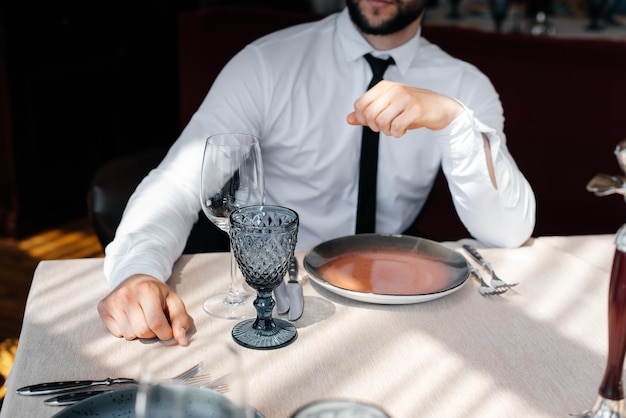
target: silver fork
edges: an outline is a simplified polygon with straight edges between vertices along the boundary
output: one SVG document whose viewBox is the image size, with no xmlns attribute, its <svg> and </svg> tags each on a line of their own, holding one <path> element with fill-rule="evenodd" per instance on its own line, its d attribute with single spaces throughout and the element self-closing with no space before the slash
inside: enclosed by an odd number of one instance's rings
<svg viewBox="0 0 626 418">
<path fill-rule="evenodd" d="M 470 245 L 465 244 L 467 245 L 463 245 L 463 248 L 490 273 L 491 277 L 491 286 L 495 288 L 510 288 L 519 284 L 517 282 L 511 283 L 505 281 L 498 277 L 490 263 L 487 262 L 478 252 L 475 248 Z"/>
<path fill-rule="evenodd" d="M 474 267 L 468 263 L 470 274 L 474 275 L 474 276 L 480 284 L 478 291 L 481 295 L 485 296 L 498 295 L 505 292 L 509 289 L 506 287 L 495 288 L 488 285 L 484 280 L 480 272 Z"/>
<path fill-rule="evenodd" d="M 188 381 L 202 371 L 204 367 L 202 360 L 187 370 L 178 375 L 168 379 L 166 379 L 163 381 L 174 383 L 182 383 Z"/>
</svg>

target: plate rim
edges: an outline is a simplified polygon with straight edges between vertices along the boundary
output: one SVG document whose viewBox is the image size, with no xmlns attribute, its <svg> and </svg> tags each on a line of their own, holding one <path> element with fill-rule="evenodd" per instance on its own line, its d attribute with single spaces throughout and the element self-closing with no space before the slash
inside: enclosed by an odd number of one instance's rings
<svg viewBox="0 0 626 418">
<path fill-rule="evenodd" d="M 83 400 L 67 407 L 52 416 L 52 418 L 66 418 L 77 416 L 76 413 L 81 413 L 80 408 L 88 404 L 116 394 L 124 396 L 132 396 L 137 392 L 138 386 L 134 386 L 132 387 L 127 387 L 108 390 L 103 390 L 102 394 L 98 394 Z M 256 408 L 253 408 L 255 414 L 255 418 L 265 418 Z M 207 390 L 210 394 L 210 389 L 201 387 L 189 386 L 191 388 L 201 390 Z M 134 408 L 130 417 L 135 417 Z M 212 391 L 217 395 L 224 396 L 218 392 Z M 89 413 L 89 411 L 85 411 L 83 412 Z M 92 411 L 93 413 L 98 411 Z"/>
<path fill-rule="evenodd" d="M 322 242 L 306 252 L 303 258 L 303 266 L 309 277 L 313 282 L 334 293 L 352 299 L 368 303 L 381 304 L 409 304 L 425 302 L 443 297 L 460 289 L 467 281 L 470 275 L 468 260 L 456 251 L 438 242 L 420 237 L 403 234 L 369 233 L 367 234 L 347 235 L 335 238 Z M 311 266 L 310 259 L 312 256 L 321 246 L 328 245 L 341 241 L 359 240 L 365 238 L 371 239 L 374 237 L 379 237 L 384 240 L 398 240 L 405 241 L 409 240 L 415 243 L 425 242 L 437 248 L 445 249 L 450 254 L 454 253 L 464 261 L 466 265 L 464 277 L 461 277 L 459 283 L 436 292 L 419 294 L 401 295 L 373 293 L 374 292 L 364 292 L 343 288 L 335 285 L 327 281 Z"/>
</svg>

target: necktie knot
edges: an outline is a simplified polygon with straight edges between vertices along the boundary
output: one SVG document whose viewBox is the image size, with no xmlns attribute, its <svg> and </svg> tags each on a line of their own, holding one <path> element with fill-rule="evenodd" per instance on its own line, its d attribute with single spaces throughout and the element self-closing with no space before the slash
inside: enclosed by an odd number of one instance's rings
<svg viewBox="0 0 626 418">
<path fill-rule="evenodd" d="M 384 74 L 389 65 L 396 64 L 392 57 L 387 59 L 383 59 L 377 58 L 368 53 L 364 57 L 372 69 L 373 75 L 372 79 L 368 87 L 368 90 L 376 84 L 383 79 Z"/>
</svg>

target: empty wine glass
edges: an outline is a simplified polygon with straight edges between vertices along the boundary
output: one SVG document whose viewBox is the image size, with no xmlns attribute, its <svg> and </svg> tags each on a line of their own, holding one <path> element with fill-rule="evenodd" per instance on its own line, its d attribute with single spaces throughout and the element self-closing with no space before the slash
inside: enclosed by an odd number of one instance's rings
<svg viewBox="0 0 626 418">
<path fill-rule="evenodd" d="M 200 194 L 203 211 L 210 221 L 227 234 L 229 230 L 229 215 L 236 209 L 244 206 L 264 204 L 265 192 L 262 161 L 258 138 L 245 134 L 224 133 L 210 136 L 206 141 L 201 173 L 201 187 Z M 203 304 L 204 311 L 213 316 L 225 319 L 239 319 L 252 318 L 255 314 L 252 304 L 251 292 L 244 287 L 243 278 L 238 275 L 231 248 L 230 284 L 227 292 L 214 295 L 206 299 Z"/>
<path fill-rule="evenodd" d="M 240 322 L 232 329 L 232 336 L 237 343 L 245 347 L 259 349 L 271 349 L 285 346 L 294 341 L 297 335 L 296 328 L 287 321 L 272 318 L 272 311 L 275 305 L 272 292 L 283 279 L 287 271 L 290 259 L 295 249 L 299 224 L 298 214 L 291 209 L 279 206 L 259 206 L 246 207 L 233 211 L 230 217 L 230 231 L 231 245 L 234 256 L 248 284 L 257 291 L 257 297 L 254 303 L 258 317 Z"/>
</svg>

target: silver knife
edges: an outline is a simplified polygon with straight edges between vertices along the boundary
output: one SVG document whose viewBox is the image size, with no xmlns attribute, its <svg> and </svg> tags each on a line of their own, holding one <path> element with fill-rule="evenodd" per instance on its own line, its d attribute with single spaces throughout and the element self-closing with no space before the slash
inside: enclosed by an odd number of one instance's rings
<svg viewBox="0 0 626 418">
<path fill-rule="evenodd" d="M 284 314 L 288 312 L 290 307 L 289 299 L 286 288 L 285 281 L 282 279 L 280 285 L 274 289 L 274 296 L 276 303 L 277 314 Z"/>
<path fill-rule="evenodd" d="M 490 273 L 491 277 L 491 283 L 492 287 L 497 288 L 511 288 L 517 285 L 519 283 L 508 283 L 503 280 L 497 276 L 493 268 L 490 263 L 485 260 L 473 246 L 466 244 L 462 246 L 475 260 L 479 262 L 481 266 L 485 268 Z"/>
<path fill-rule="evenodd" d="M 134 379 L 124 378 L 108 378 L 103 380 L 61 381 L 43 383 L 19 388 L 15 391 L 21 395 L 40 395 L 61 393 L 83 388 L 87 388 L 95 386 L 104 385 L 109 386 L 113 384 L 133 383 L 137 385 L 138 381 Z"/>
<path fill-rule="evenodd" d="M 289 279 L 286 284 L 286 288 L 289 299 L 289 305 L 288 320 L 293 321 L 298 319 L 302 316 L 303 310 L 303 292 L 302 287 L 298 279 L 298 259 L 293 255 L 290 260 L 288 271 L 289 275 Z"/>
<path fill-rule="evenodd" d="M 55 406 L 63 406 L 72 405 L 78 402 L 100 394 L 112 391 L 113 389 L 106 389 L 102 390 L 94 390 L 82 391 L 60 395 L 55 397 L 44 400 L 44 405 Z"/>
</svg>

